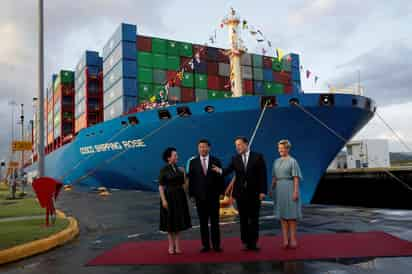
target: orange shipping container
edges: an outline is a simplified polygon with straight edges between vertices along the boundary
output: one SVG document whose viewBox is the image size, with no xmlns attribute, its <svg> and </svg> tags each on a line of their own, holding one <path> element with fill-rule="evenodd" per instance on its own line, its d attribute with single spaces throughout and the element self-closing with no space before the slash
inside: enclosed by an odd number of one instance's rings
<svg viewBox="0 0 412 274">
<path fill-rule="evenodd" d="M 87 127 L 87 118 L 86 114 L 81 115 L 79 118 L 78 117 L 75 121 L 75 133 L 79 132 L 82 129 Z"/>
<path fill-rule="evenodd" d="M 49 144 L 53 143 L 54 139 L 53 132 L 51 132 L 50 134 L 49 132 L 47 139 L 47 143 Z"/>
</svg>

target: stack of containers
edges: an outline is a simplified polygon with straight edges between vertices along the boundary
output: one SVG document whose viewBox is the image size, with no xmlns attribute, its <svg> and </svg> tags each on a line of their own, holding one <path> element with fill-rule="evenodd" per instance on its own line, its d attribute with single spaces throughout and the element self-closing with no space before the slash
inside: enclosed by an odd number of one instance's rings
<svg viewBox="0 0 412 274">
<path fill-rule="evenodd" d="M 104 93 L 103 97 L 104 111 L 104 121 L 115 118 L 136 107 L 138 102 L 137 83 L 136 77 L 137 73 L 136 69 L 136 26 L 122 23 L 117 29 L 103 49 L 103 81 Z"/>
<path fill-rule="evenodd" d="M 75 133 L 79 132 L 82 128 L 85 128 L 103 121 L 103 76 L 102 72 L 103 68 L 103 59 L 99 56 L 98 52 L 92 51 L 86 51 L 76 66 L 75 77 Z"/>
<path fill-rule="evenodd" d="M 53 125 L 54 149 L 71 140 L 73 136 L 74 130 L 74 71 L 65 70 L 61 70 L 57 75 L 57 77 L 54 82 L 53 103 Z"/>
<path fill-rule="evenodd" d="M 47 136 L 46 140 L 49 150 L 52 146 L 54 141 L 54 113 L 53 109 L 54 105 L 54 84 L 57 78 L 57 74 L 53 74 L 52 77 L 51 82 L 48 87 L 47 90 L 47 97 L 45 109 L 45 122 L 46 127 L 45 128 Z"/>
</svg>

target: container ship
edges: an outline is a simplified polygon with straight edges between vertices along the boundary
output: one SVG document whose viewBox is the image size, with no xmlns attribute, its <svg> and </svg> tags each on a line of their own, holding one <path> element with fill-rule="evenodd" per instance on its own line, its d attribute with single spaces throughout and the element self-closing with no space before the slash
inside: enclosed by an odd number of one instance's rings
<svg viewBox="0 0 412 274">
<path fill-rule="evenodd" d="M 45 104 L 46 130 L 46 175 L 58 179 L 65 184 L 149 191 L 156 191 L 158 186 L 158 172 L 162 165 L 161 153 L 167 146 L 177 147 L 181 165 L 185 165 L 187 160 L 197 153 L 197 141 L 205 137 L 212 143 L 212 153 L 227 164 L 235 152 L 233 141 L 236 136 L 252 137 L 251 149 L 263 153 L 268 167 L 268 178 L 271 178 L 271 164 L 278 155 L 276 145 L 278 140 L 288 138 L 293 145 L 292 154 L 300 163 L 304 179 L 301 186 L 301 193 L 304 204 L 310 202 L 321 177 L 330 163 L 345 144 L 344 139 L 349 139 L 361 129 L 374 115 L 375 105 L 372 99 L 357 94 L 315 93 L 304 93 L 301 84 L 299 55 L 294 53 L 274 57 L 248 53 L 241 44 L 239 28 L 240 20 L 234 12 L 223 21 L 229 31 L 230 47 L 225 49 L 141 35 L 137 31 L 136 25 L 121 23 L 102 50 L 102 58 L 96 51 L 86 51 L 73 71 L 63 70 L 52 77 L 47 93 L 48 100 Z M 35 172 L 36 162 L 27 171 Z"/>
</svg>

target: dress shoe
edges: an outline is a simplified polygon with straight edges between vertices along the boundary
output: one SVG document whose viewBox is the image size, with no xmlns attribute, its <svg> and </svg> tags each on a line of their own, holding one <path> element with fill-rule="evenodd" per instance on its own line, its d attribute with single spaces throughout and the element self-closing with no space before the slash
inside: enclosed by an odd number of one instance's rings
<svg viewBox="0 0 412 274">
<path fill-rule="evenodd" d="M 248 250 L 253 251 L 258 251 L 261 249 L 255 244 L 251 245 L 249 245 L 248 248 Z"/>
<path fill-rule="evenodd" d="M 217 252 L 221 252 L 224 250 L 220 247 L 217 247 L 213 249 L 215 250 L 213 251 Z"/>
<path fill-rule="evenodd" d="M 199 251 L 202 253 L 206 253 L 210 251 L 210 248 L 208 247 L 204 247 Z"/>
</svg>

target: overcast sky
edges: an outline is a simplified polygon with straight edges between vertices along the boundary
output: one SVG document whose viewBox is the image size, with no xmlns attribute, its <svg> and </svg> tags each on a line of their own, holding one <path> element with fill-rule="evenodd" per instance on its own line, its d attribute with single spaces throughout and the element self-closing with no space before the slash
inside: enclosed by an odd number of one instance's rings
<svg viewBox="0 0 412 274">
<path fill-rule="evenodd" d="M 262 1 L 229 1 L 219 0 L 197 1 L 171 0 L 167 1 L 153 0 L 85 0 L 79 1 L 45 0 L 45 55 L 46 85 L 49 81 L 51 73 L 61 69 L 73 69 L 85 49 L 100 50 L 121 21 L 137 24 L 139 33 L 203 44 L 217 28 L 218 45 L 226 47 L 227 34 L 219 29 L 219 23 L 231 5 L 235 7 L 244 19 L 258 28 L 271 40 L 273 45 L 286 51 L 299 53 L 304 67 L 321 78 L 315 87 L 312 79 L 303 81 L 304 88 L 309 91 L 326 89 L 328 83 L 335 85 L 349 85 L 357 82 L 359 69 L 362 83 L 366 89 L 365 95 L 375 98 L 381 114 L 412 147 L 412 90 L 412 2 L 408 0 L 393 0 L 389 2 L 382 0 L 293 0 L 281 2 L 272 0 Z M 0 12 L 0 150 L 1 159 L 8 149 L 11 133 L 11 107 L 7 104 L 11 100 L 25 104 L 27 116 L 31 116 L 31 101 L 36 92 L 37 83 L 36 0 L 3 0 Z M 406 151 L 394 139 L 388 130 L 375 118 L 359 133 L 358 138 L 387 138 L 392 140 L 390 147 L 392 151 Z M 245 39 L 250 51 L 261 51 L 256 42 L 246 35 Z"/>
</svg>

